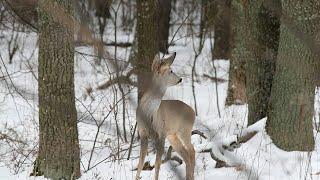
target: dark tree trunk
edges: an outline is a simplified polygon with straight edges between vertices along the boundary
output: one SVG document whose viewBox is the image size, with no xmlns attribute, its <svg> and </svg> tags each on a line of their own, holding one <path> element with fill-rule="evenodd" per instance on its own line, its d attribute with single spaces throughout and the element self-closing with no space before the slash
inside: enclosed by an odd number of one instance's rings
<svg viewBox="0 0 320 180">
<path fill-rule="evenodd" d="M 167 53 L 168 49 L 168 42 L 170 23 L 171 4 L 171 0 L 158 0 L 158 6 L 157 10 L 158 14 L 158 33 L 159 51 L 163 53 Z"/>
<path fill-rule="evenodd" d="M 314 103 L 315 81 L 319 64 L 319 48 L 320 42 L 318 37 L 320 29 L 319 18 L 314 15 L 319 13 L 320 6 L 319 1 L 294 1 L 282 0 L 281 32 L 278 56 L 276 70 L 271 92 L 270 107 L 268 114 L 268 119 L 266 128 L 268 133 L 275 144 L 280 148 L 287 151 L 312 151 L 314 148 L 313 127 L 312 123 L 314 112 Z"/>
<path fill-rule="evenodd" d="M 231 1 L 233 0 L 217 0 L 216 2 L 215 0 L 216 10 L 217 8 L 216 15 L 214 21 L 214 44 L 213 55 L 213 59 L 230 59 L 231 53 L 231 46 L 232 38 L 231 31 L 232 33 L 231 26 Z"/>
<path fill-rule="evenodd" d="M 8 8 L 14 12 L 19 19 L 21 23 L 26 24 L 30 26 L 34 29 L 36 30 L 37 28 L 37 24 L 38 18 L 36 9 L 37 1 L 39 0 L 6 0 L 4 2 L 7 7 Z"/>
<path fill-rule="evenodd" d="M 102 18 L 107 19 L 105 18 L 110 18 L 111 14 L 110 13 L 110 7 L 112 3 L 112 0 L 94 0 L 94 4 L 95 14 L 98 18 Z"/>
<path fill-rule="evenodd" d="M 226 101 L 226 105 L 239 104 L 243 104 L 247 102 L 246 91 L 246 85 L 245 64 L 248 57 L 248 50 L 245 45 L 246 33 L 245 20 L 244 7 L 241 0 L 233 0 L 231 10 L 231 18 L 232 38 L 231 55 L 229 73 L 229 78 L 228 91 Z"/>
<path fill-rule="evenodd" d="M 202 41 L 204 40 L 206 35 L 211 34 L 209 35 L 214 34 L 214 26 L 215 18 L 218 12 L 218 8 L 217 3 L 213 2 L 215 1 L 206 0 L 202 0 L 201 3 L 201 13 L 200 30 L 199 35 L 200 41 Z"/>
<path fill-rule="evenodd" d="M 137 0 L 137 40 L 138 46 L 137 55 L 134 59 L 134 65 L 138 75 L 138 101 L 141 98 L 149 83 L 150 77 L 151 67 L 153 59 L 158 50 L 158 46 L 157 23 L 156 18 L 157 20 L 157 1 L 151 0 Z"/>
<path fill-rule="evenodd" d="M 38 155 L 34 169 L 34 175 L 43 175 L 48 178 L 53 179 L 77 179 L 80 175 L 80 154 L 78 138 L 77 123 L 77 117 L 75 105 L 74 82 L 74 26 L 69 22 L 67 23 L 59 17 L 66 17 L 68 20 L 74 14 L 72 1 L 50 0 L 39 0 L 39 92 L 39 148 Z M 66 15 L 61 15 L 62 11 Z"/>
<path fill-rule="evenodd" d="M 246 88 L 248 103 L 248 126 L 265 117 L 266 117 L 267 113 L 271 89 L 278 49 L 280 29 L 280 25 L 279 8 L 281 5 L 279 1 L 274 0 L 274 4 L 270 3 L 270 4 L 264 3 L 260 0 L 249 1 L 247 20 L 248 34 L 246 39 L 248 52 L 248 60 L 246 64 L 246 76 L 247 88 Z M 276 7 L 269 7 L 271 5 Z"/>
</svg>

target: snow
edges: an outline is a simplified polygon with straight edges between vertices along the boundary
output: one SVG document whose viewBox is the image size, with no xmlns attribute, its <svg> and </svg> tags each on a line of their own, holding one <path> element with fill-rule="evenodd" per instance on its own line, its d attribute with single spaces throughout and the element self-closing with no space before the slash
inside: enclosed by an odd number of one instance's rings
<svg viewBox="0 0 320 180">
<path fill-rule="evenodd" d="M 315 131 L 316 146 L 314 151 L 310 153 L 300 152 L 285 152 L 274 145 L 264 129 L 267 119 L 262 119 L 256 124 L 247 129 L 247 105 L 235 105 L 228 107 L 224 106 L 227 90 L 227 83 L 218 83 L 218 93 L 215 89 L 215 83 L 201 76 L 205 74 L 215 74 L 210 59 L 210 44 L 207 40 L 196 64 L 197 74 L 195 87 L 198 109 L 198 114 L 194 128 L 204 133 L 208 138 L 204 139 L 196 135 L 192 135 L 192 141 L 197 152 L 196 156 L 195 179 L 235 180 L 242 179 L 311 179 L 315 180 L 320 178 L 317 174 L 320 170 L 320 146 L 319 133 Z M 106 65 L 104 64 L 97 69 L 93 66 L 93 58 L 76 53 L 75 70 L 75 82 L 77 102 L 79 135 L 81 150 L 81 165 L 82 175 L 81 180 L 102 179 L 130 180 L 135 178 L 136 172 L 132 170 L 137 166 L 139 154 L 139 142 L 135 141 L 133 151 L 130 160 L 126 160 L 129 143 L 119 141 L 120 149 L 118 149 L 118 142 L 116 136 L 115 119 L 122 123 L 121 101 L 118 108 L 118 115 L 113 107 L 115 101 L 113 93 L 115 89 L 93 92 L 94 100 L 82 100 L 83 88 L 93 85 L 105 80 L 110 76 Z M 8 78 L 0 81 L 0 132 L 8 134 L 19 140 L 28 143 L 24 144 L 0 141 L 0 180 L 14 180 L 45 179 L 41 177 L 29 177 L 36 154 L 36 149 L 38 141 L 37 82 L 27 66 L 27 57 L 31 57 L 29 63 L 37 75 L 37 62 L 36 34 L 32 33 L 27 35 L 22 33 L 21 43 L 26 43 L 22 53 L 16 55 L 12 65 L 7 63 L 7 54 L 1 51 L 1 57 L 5 61 L 8 72 L 11 76 L 12 81 Z M 175 42 L 176 46 L 170 47 L 169 52 L 177 51 L 177 56 L 172 68 L 179 75 L 183 78 L 183 83 L 167 89 L 164 99 L 178 99 L 194 107 L 191 85 L 191 66 L 194 55 L 191 37 L 186 37 Z M 174 162 L 167 162 L 161 166 L 160 175 L 161 179 L 177 179 L 178 175 L 185 177 L 185 164 L 179 165 Z M 244 134 L 252 131 L 259 131 L 254 137 L 233 152 L 223 151 L 226 153 L 221 155 L 222 145 L 227 145 L 236 140 L 238 134 Z M 135 121 L 136 97 L 137 93 L 134 88 L 127 99 L 127 111 L 126 120 L 128 135 L 130 128 L 132 132 Z M 218 60 L 214 63 L 219 78 L 228 79 L 229 60 Z M 235 167 L 221 168 L 215 168 L 215 161 L 211 158 L 209 153 L 199 153 L 202 149 L 212 148 L 214 154 Z M 93 153 L 90 167 L 96 166 L 86 172 L 97 129 L 96 124 L 103 123 L 97 138 L 96 148 Z M 118 47 L 117 58 L 126 59 L 129 55 L 129 51 Z M 149 153 L 145 160 L 154 163 L 155 155 L 151 145 L 149 145 Z M 76 51 L 94 55 L 93 49 L 89 47 L 78 47 Z M 153 178 L 154 171 L 143 171 L 141 175 L 144 180 Z M 319 93 L 316 97 L 315 108 L 317 112 L 315 119 L 318 120 L 319 104 Z M 15 88 L 28 95 L 24 98 L 15 92 L 12 82 L 14 83 Z M 119 32 L 119 39 L 125 40 L 133 38 Z M 3 64 L 1 64 L 1 72 L 6 75 Z M 111 47 L 107 50 L 112 54 L 115 49 Z M 0 48 L 5 49 L 5 43 L 1 43 Z M 116 154 L 120 151 L 120 161 Z M 219 118 L 218 108 L 222 112 Z M 166 142 L 166 150 L 170 145 Z M 122 96 L 117 92 L 118 99 Z M 12 94 L 9 93 L 8 86 Z M 108 112 L 113 109 L 109 115 Z"/>
</svg>

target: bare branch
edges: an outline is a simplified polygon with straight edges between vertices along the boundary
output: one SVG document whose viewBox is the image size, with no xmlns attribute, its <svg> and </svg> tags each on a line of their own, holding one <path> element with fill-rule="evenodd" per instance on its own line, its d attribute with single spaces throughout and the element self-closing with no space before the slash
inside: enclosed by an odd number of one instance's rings
<svg viewBox="0 0 320 180">
<path fill-rule="evenodd" d="M 203 77 L 207 78 L 214 82 L 220 83 L 224 83 L 228 81 L 227 80 L 220 78 L 211 76 L 207 74 L 203 74 Z"/>
<path fill-rule="evenodd" d="M 193 130 L 192 133 L 192 135 L 197 134 L 205 139 L 207 139 L 207 138 L 204 134 L 204 133 L 198 130 Z"/>
</svg>

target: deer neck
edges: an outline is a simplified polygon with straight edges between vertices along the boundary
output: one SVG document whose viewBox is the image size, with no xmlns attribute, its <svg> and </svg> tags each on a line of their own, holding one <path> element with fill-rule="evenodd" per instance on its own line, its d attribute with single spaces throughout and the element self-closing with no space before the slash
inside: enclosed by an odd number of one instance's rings
<svg viewBox="0 0 320 180">
<path fill-rule="evenodd" d="M 162 99 L 167 89 L 162 86 L 157 84 L 153 84 L 145 93 L 142 97 L 141 100 L 140 107 L 144 110 L 147 115 L 147 116 L 151 117 L 156 113 L 160 106 L 161 102 Z"/>
</svg>

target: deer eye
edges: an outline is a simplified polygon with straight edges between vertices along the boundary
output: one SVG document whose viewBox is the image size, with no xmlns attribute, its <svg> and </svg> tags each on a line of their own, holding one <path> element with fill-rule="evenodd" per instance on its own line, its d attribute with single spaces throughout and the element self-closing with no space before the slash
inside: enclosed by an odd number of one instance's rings
<svg viewBox="0 0 320 180">
<path fill-rule="evenodd" d="M 173 73 L 172 69 L 171 71 L 170 69 L 170 73 Z"/>
</svg>

